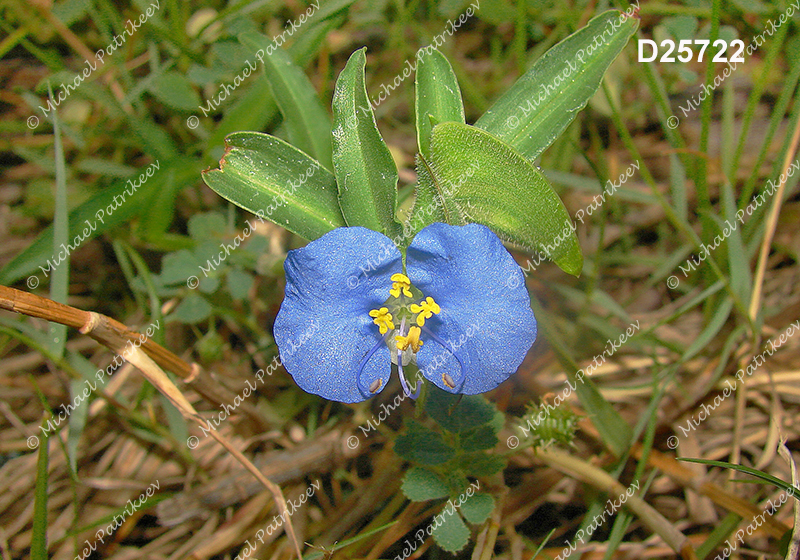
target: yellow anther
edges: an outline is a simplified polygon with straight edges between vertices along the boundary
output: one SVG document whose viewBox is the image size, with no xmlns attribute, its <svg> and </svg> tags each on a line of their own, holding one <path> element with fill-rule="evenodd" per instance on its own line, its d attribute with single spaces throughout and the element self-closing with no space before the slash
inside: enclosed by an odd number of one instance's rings
<svg viewBox="0 0 800 560">
<path fill-rule="evenodd" d="M 399 273 L 391 275 L 391 280 L 393 284 L 390 294 L 396 298 L 400 297 L 401 292 L 407 297 L 412 297 L 412 294 L 410 290 L 410 279 L 406 275 Z"/>
<path fill-rule="evenodd" d="M 406 350 L 410 344 L 414 353 L 418 352 L 423 343 L 419 338 L 421 331 L 419 327 L 411 327 L 407 336 L 400 335 L 395 337 L 397 348 L 402 351 Z"/>
<path fill-rule="evenodd" d="M 379 328 L 380 334 L 385 334 L 389 330 L 393 330 L 395 327 L 392 319 L 393 319 L 391 314 L 386 307 L 382 307 L 379 309 L 374 309 L 369 312 L 370 317 L 373 317 L 373 321 Z"/>
<path fill-rule="evenodd" d="M 413 303 L 410 307 L 410 310 L 414 313 L 418 313 L 416 321 L 419 326 L 424 326 L 425 320 L 430 318 L 434 314 L 438 314 L 441 310 L 440 306 L 430 296 L 418 305 Z"/>
</svg>

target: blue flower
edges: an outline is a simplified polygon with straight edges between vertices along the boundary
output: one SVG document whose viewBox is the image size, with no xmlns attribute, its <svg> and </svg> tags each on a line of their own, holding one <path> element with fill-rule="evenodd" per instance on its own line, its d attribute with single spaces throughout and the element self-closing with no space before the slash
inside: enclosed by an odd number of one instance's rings
<svg viewBox="0 0 800 560">
<path fill-rule="evenodd" d="M 283 365 L 302 389 L 331 400 L 349 403 L 362 401 L 382 390 L 389 381 L 392 363 L 396 364 L 404 390 L 410 394 L 402 368 L 414 361 L 425 379 L 450 393 L 478 394 L 494 389 L 517 370 L 536 337 L 537 329 L 522 271 L 496 235 L 483 225 L 454 226 L 435 222 L 418 233 L 407 250 L 404 269 L 402 255 L 388 237 L 363 227 L 339 227 L 300 249 L 290 251 L 285 262 L 286 294 L 273 329 Z"/>
</svg>

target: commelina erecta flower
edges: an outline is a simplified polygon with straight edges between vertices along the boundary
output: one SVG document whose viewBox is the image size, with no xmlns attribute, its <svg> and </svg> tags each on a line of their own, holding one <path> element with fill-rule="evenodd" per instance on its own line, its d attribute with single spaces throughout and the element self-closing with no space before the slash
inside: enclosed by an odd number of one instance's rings
<svg viewBox="0 0 800 560">
<path fill-rule="evenodd" d="M 396 364 L 404 391 L 415 398 L 420 385 L 412 396 L 402 368 L 414 361 L 425 379 L 449 393 L 477 394 L 492 390 L 516 371 L 536 338 L 537 329 L 522 271 L 496 235 L 483 225 L 469 224 L 461 227 L 436 222 L 419 231 L 407 250 L 404 267 L 403 257 L 388 237 L 364 227 L 342 227 L 331 231 L 302 248 L 290 251 L 285 262 L 286 282 L 285 297 L 273 327 L 283 365 L 303 390 L 331 400 L 349 403 L 360 402 L 383 390 L 391 377 L 391 364 Z M 305 337 L 310 325 L 318 325 L 311 336 Z"/>
</svg>

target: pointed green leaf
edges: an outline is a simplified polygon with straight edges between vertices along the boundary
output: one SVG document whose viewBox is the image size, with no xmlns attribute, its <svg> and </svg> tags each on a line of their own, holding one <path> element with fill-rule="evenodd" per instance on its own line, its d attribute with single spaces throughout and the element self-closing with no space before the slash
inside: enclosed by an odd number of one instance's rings
<svg viewBox="0 0 800 560">
<path fill-rule="evenodd" d="M 476 525 L 483 523 L 489 516 L 494 508 L 494 500 L 490 495 L 483 493 L 477 493 L 469 497 L 462 505 L 460 510 L 465 519 L 470 523 Z"/>
<path fill-rule="evenodd" d="M 463 104 L 460 90 L 456 77 L 450 64 L 445 56 L 436 49 L 424 58 L 424 63 L 418 65 L 415 78 L 415 106 L 417 141 L 420 153 L 425 157 L 429 156 L 430 136 L 433 126 L 432 119 L 437 123 L 453 121 L 464 124 L 465 120 Z"/>
<path fill-rule="evenodd" d="M 590 20 L 588 24 L 547 51 L 475 124 L 511 145 L 528 159 L 535 159 L 563 132 L 598 89 L 605 72 L 627 43 L 638 27 L 638 19 L 616 10 L 609 10 Z"/>
<path fill-rule="evenodd" d="M 401 488 L 406 497 L 413 501 L 419 502 L 447 497 L 449 493 L 447 484 L 435 473 L 427 469 L 419 467 L 414 467 L 407 472 L 404 478 Z"/>
<path fill-rule="evenodd" d="M 284 141 L 266 134 L 250 132 L 230 134 L 226 139 L 226 154 L 220 162 L 220 169 L 204 172 L 203 178 L 207 185 L 222 197 L 255 214 L 263 217 L 309 240 L 315 239 L 334 229 L 345 225 L 337 200 L 334 176 L 316 161 Z"/>
<path fill-rule="evenodd" d="M 467 221 L 480 223 L 489 227 L 503 239 L 548 256 L 564 271 L 577 276 L 582 270 L 582 255 L 570 216 L 560 199 L 542 173 L 527 159 L 507 144 L 482 130 L 471 126 L 451 122 L 437 125 L 432 133 L 430 169 L 436 191 L 446 199 L 453 202 Z"/>
<path fill-rule="evenodd" d="M 284 118 L 284 122 L 292 144 L 318 161 L 328 170 L 332 170 L 331 119 L 321 103 L 313 86 L 303 70 L 294 63 L 290 55 L 280 48 L 267 49 L 273 40 L 257 32 L 246 32 L 239 35 L 240 42 L 254 49 L 264 49 L 268 52 L 263 58 L 264 66 L 270 89 Z"/>
<path fill-rule="evenodd" d="M 453 553 L 457 552 L 466 546 L 469 541 L 470 531 L 464 523 L 459 515 L 455 514 L 450 514 L 446 510 L 433 517 L 432 525 L 433 525 L 432 535 L 437 544 L 447 551 Z"/>
<path fill-rule="evenodd" d="M 367 94 L 365 82 L 366 47 L 354 52 L 338 77 L 333 98 L 334 127 L 333 132 L 333 162 L 342 213 L 348 226 L 363 226 L 393 237 L 399 232 L 396 217 L 398 172 L 391 154 L 379 132 Z"/>
<path fill-rule="evenodd" d="M 181 412 L 164 393 L 159 393 L 158 396 L 160 403 L 168 422 L 169 428 L 169 432 L 176 441 L 186 441 L 189 435 L 187 421 Z M 170 378 L 175 382 L 175 378 L 170 374 Z"/>
<path fill-rule="evenodd" d="M 414 202 L 404 227 L 404 236 L 401 245 L 405 246 L 409 244 L 416 233 L 428 225 L 435 222 L 442 222 L 454 225 L 462 225 L 466 222 L 462 219 L 457 207 L 451 202 L 444 198 L 437 190 L 437 184 L 434 180 L 430 166 L 425 157 L 418 153 L 416 157 L 417 183 L 414 193 Z"/>
</svg>

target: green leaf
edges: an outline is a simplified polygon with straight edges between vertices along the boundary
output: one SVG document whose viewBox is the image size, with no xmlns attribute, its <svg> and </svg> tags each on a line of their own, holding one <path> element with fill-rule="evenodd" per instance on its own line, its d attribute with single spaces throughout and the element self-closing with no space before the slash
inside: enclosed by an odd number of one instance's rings
<svg viewBox="0 0 800 560">
<path fill-rule="evenodd" d="M 254 277 L 250 274 L 236 268 L 231 268 L 227 273 L 227 285 L 229 293 L 233 299 L 244 300 L 247 296 L 254 281 Z"/>
<path fill-rule="evenodd" d="M 319 52 L 323 46 L 327 44 L 329 34 L 342 26 L 346 18 L 341 12 L 339 15 L 333 15 L 325 19 L 319 19 L 321 10 L 312 18 L 317 24 L 307 24 L 302 27 L 302 31 L 287 49 L 293 60 L 299 67 L 307 67 L 310 62 L 316 59 Z M 333 2 L 329 2 L 322 5 L 323 10 L 327 7 L 331 6 Z M 355 0 L 346 0 L 347 4 L 352 4 Z M 342 12 L 345 10 L 338 10 Z"/>
<path fill-rule="evenodd" d="M 197 259 L 191 251 L 184 249 L 165 255 L 162 260 L 162 266 L 160 276 L 161 281 L 165 285 L 182 284 L 186 283 L 188 277 L 196 273 L 198 265 Z"/>
<path fill-rule="evenodd" d="M 284 118 L 284 122 L 292 144 L 318 161 L 328 170 L 332 170 L 331 119 L 321 103 L 312 84 L 301 68 L 295 64 L 289 54 L 282 49 L 273 47 L 263 59 L 266 74 L 270 89 Z M 246 32 L 239 35 L 239 40 L 245 45 L 254 49 L 265 49 L 272 43 L 272 39 L 256 32 Z"/>
<path fill-rule="evenodd" d="M 465 451 L 479 451 L 493 448 L 498 443 L 497 432 L 496 428 L 492 425 L 486 424 L 473 429 L 462 434 L 460 440 L 461 449 Z"/>
<path fill-rule="evenodd" d="M 222 197 L 247 210 L 268 219 L 308 240 L 313 240 L 336 228 L 346 225 L 337 201 L 336 186 L 334 176 L 316 161 L 282 140 L 266 134 L 250 132 L 242 132 L 229 135 L 226 139 L 226 154 L 220 162 L 220 169 L 203 173 L 203 178 L 207 185 Z"/>
<path fill-rule="evenodd" d="M 441 435 L 416 421 L 410 420 L 408 426 L 407 434 L 396 437 L 395 450 L 397 454 L 407 460 L 416 462 L 425 465 L 437 465 L 447 462 L 454 454 L 454 450 L 443 441 Z"/>
<path fill-rule="evenodd" d="M 445 468 L 442 473 L 443 479 L 449 490 L 448 495 L 450 496 L 463 494 L 467 490 L 471 483 L 470 482 L 460 469 Z"/>
<path fill-rule="evenodd" d="M 227 223 L 225 218 L 220 212 L 205 212 L 193 215 L 189 220 L 187 227 L 188 232 L 193 241 L 200 242 L 211 239 L 218 240 L 227 230 Z"/>
<path fill-rule="evenodd" d="M 150 89 L 151 93 L 158 99 L 165 104 L 170 107 L 178 110 L 189 111 L 195 110 L 201 102 L 199 95 L 186 77 L 182 74 L 176 71 L 168 71 L 155 79 Z"/>
<path fill-rule="evenodd" d="M 547 51 L 475 124 L 511 145 L 528 159 L 535 159 L 563 132 L 598 89 L 605 72 L 627 43 L 638 27 L 638 18 L 628 17 L 616 10 L 609 10 L 590 20 L 588 24 Z"/>
<path fill-rule="evenodd" d="M 457 433 L 466 431 L 481 425 L 491 422 L 495 414 L 495 407 L 481 395 L 455 395 L 447 392 L 431 384 L 425 405 L 426 412 L 446 430 Z M 453 408 L 454 403 L 459 404 Z"/>
<path fill-rule="evenodd" d="M 367 94 L 365 82 L 366 47 L 352 54 L 337 80 L 333 97 L 333 162 L 342 213 L 348 226 L 363 226 L 394 238 L 399 228 L 396 219 L 398 172 L 391 154 L 379 132 Z"/>
<path fill-rule="evenodd" d="M 419 178 L 415 193 L 415 199 L 407 229 L 413 232 L 417 232 L 430 223 L 441 222 L 460 224 L 464 223 L 458 210 L 453 204 L 439 196 L 426 158 L 430 158 L 430 140 L 432 129 L 437 123 L 454 121 L 465 124 L 464 110 L 459 86 L 453 70 L 445 56 L 437 50 L 433 50 L 418 67 L 415 80 L 415 106 L 417 141 L 420 152 L 417 156 L 416 165 Z"/>
<path fill-rule="evenodd" d="M 470 523 L 476 525 L 483 523 L 487 519 L 494 509 L 494 500 L 490 495 L 483 493 L 477 493 L 469 497 L 461 506 L 460 511 L 464 518 Z"/>
<path fill-rule="evenodd" d="M 466 473 L 470 476 L 477 477 L 484 477 L 493 475 L 501 471 L 506 467 L 507 461 L 503 457 L 492 455 L 488 455 L 484 452 L 476 452 L 472 453 L 465 453 L 458 458 L 458 466 Z"/>
<path fill-rule="evenodd" d="M 466 223 L 454 203 L 441 196 L 431 170 L 430 165 L 424 156 L 418 153 L 416 157 L 417 182 L 414 193 L 414 202 L 407 221 L 404 225 L 404 234 L 401 245 L 406 245 L 411 242 L 412 237 L 427 225 L 436 222 L 442 222 L 457 225 L 462 225 Z"/>
<path fill-rule="evenodd" d="M 485 131 L 471 126 L 451 122 L 437 125 L 432 133 L 430 169 L 435 188 L 442 197 L 453 202 L 467 221 L 484 224 L 505 240 L 518 244 L 530 251 L 537 251 L 550 257 L 564 271 L 577 276 L 582 270 L 582 254 L 569 214 L 560 199 L 544 176 L 532 163 L 511 147 Z"/>
<path fill-rule="evenodd" d="M 178 321 L 189 324 L 195 324 L 208 318 L 211 314 L 213 309 L 206 299 L 198 295 L 191 293 L 180 303 L 168 318 L 168 322 Z"/>
<path fill-rule="evenodd" d="M 208 240 L 199 244 L 190 254 L 195 264 L 192 268 L 187 270 L 180 284 L 184 284 L 189 276 L 195 276 L 199 281 L 198 289 L 201 293 L 210 294 L 214 293 L 218 289 L 223 274 L 229 267 L 224 251 L 217 241 Z M 240 253 L 234 253 L 230 255 L 231 260 Z M 188 260 L 184 261 L 188 264 Z"/>
<path fill-rule="evenodd" d="M 448 487 L 437 474 L 427 469 L 419 467 L 414 467 L 407 472 L 401 487 L 403 492 L 410 500 L 418 502 L 448 497 Z"/>
<path fill-rule="evenodd" d="M 458 514 L 449 514 L 444 511 L 434 517 L 432 535 L 437 544 L 447 551 L 453 553 L 457 552 L 466 546 L 469 541 L 470 531 Z"/>
<path fill-rule="evenodd" d="M 151 154 L 156 157 L 170 160 L 178 156 L 178 147 L 164 128 L 158 125 L 148 116 L 143 117 L 135 114 L 130 114 L 127 119 L 127 123 L 136 139 L 146 153 Z"/>
<path fill-rule="evenodd" d="M 456 77 L 450 64 L 445 56 L 436 49 L 424 58 L 424 63 L 418 66 L 415 78 L 415 108 L 417 141 L 420 153 L 425 157 L 429 156 L 430 137 L 433 126 L 431 119 L 437 124 L 443 122 L 453 121 L 465 124 L 464 109 L 460 90 Z"/>
</svg>

